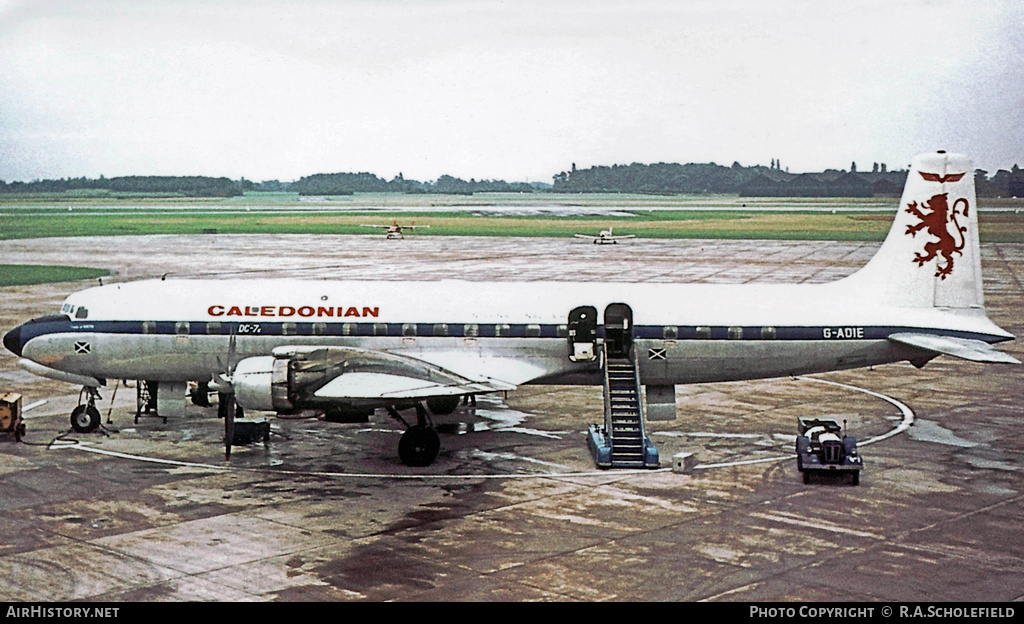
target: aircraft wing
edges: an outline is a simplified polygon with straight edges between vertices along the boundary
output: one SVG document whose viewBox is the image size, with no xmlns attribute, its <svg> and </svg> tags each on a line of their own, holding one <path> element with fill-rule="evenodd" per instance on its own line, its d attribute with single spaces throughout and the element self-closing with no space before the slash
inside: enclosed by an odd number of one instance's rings
<svg viewBox="0 0 1024 624">
<path fill-rule="evenodd" d="M 597 236 L 588 235 L 582 234 L 574 234 L 574 237 L 577 238 L 586 239 L 590 240 L 600 238 Z"/>
<path fill-rule="evenodd" d="M 323 398 L 367 399 L 424 398 L 428 397 L 514 390 L 517 386 L 558 371 L 518 358 L 483 355 L 473 356 L 454 351 L 425 353 L 414 358 L 392 353 L 386 355 L 393 361 L 406 360 L 415 368 L 411 370 L 402 365 L 369 371 L 348 372 L 335 378 L 316 392 L 316 396 Z M 427 366 L 432 373 L 425 379 L 423 373 Z"/>
<path fill-rule="evenodd" d="M 994 363 L 1008 363 L 1021 364 L 1019 360 L 994 348 L 988 343 L 978 340 L 928 334 L 902 332 L 889 335 L 888 339 L 894 342 L 915 347 L 942 354 L 950 355 L 972 361 Z"/>
<path fill-rule="evenodd" d="M 516 358 L 482 354 L 472 355 L 456 351 L 438 351 L 418 355 L 425 361 L 444 370 L 474 382 L 498 386 L 509 386 L 501 389 L 510 389 L 537 379 L 564 371 L 555 364 L 541 361 L 528 361 L 521 358 Z"/>
<path fill-rule="evenodd" d="M 403 354 L 349 347 L 290 346 L 273 349 L 273 356 L 259 356 L 242 360 L 235 369 L 236 392 L 239 386 L 254 388 L 269 374 L 274 384 L 285 384 L 289 394 L 301 394 L 307 387 L 317 398 L 345 400 L 380 400 L 413 399 L 513 390 L 517 386 L 497 376 L 507 377 L 514 368 L 491 365 L 482 368 L 477 358 L 452 359 L 460 371 L 471 370 L 473 375 L 465 375 L 433 362 Z M 286 370 L 288 375 L 280 376 Z"/>
<path fill-rule="evenodd" d="M 516 386 L 476 383 L 466 380 L 451 379 L 444 382 L 430 381 L 401 375 L 378 372 L 351 372 L 336 377 L 315 392 L 315 396 L 322 398 L 347 399 L 418 399 L 442 396 L 456 396 L 470 393 L 489 392 L 514 389 Z"/>
</svg>

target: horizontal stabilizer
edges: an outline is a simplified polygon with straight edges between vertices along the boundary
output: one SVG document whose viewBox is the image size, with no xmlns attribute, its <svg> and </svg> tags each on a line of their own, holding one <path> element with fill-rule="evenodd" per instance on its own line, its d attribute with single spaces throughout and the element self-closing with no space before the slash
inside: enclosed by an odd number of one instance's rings
<svg viewBox="0 0 1024 624">
<path fill-rule="evenodd" d="M 895 333 L 887 337 L 891 341 L 934 352 L 949 355 L 976 362 L 1021 364 L 1021 362 L 1015 358 L 994 348 L 988 343 L 978 340 L 919 333 Z"/>
<path fill-rule="evenodd" d="M 495 386 L 483 383 L 471 382 L 467 379 L 465 383 L 438 383 L 400 375 L 372 372 L 352 372 L 340 375 L 315 392 L 317 398 L 340 399 L 417 399 L 441 396 L 449 396 L 511 389 L 515 386 Z"/>
</svg>

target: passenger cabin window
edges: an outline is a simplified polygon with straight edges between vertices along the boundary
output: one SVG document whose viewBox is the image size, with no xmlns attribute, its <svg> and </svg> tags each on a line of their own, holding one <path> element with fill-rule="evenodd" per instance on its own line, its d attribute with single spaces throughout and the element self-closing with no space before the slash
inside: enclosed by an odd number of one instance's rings
<svg viewBox="0 0 1024 624">
<path fill-rule="evenodd" d="M 416 324 L 402 324 L 402 335 L 406 337 L 415 337 L 417 334 L 417 328 Z"/>
<path fill-rule="evenodd" d="M 178 321 L 175 325 L 175 335 L 188 335 L 190 332 L 190 326 L 189 322 Z"/>
<path fill-rule="evenodd" d="M 728 328 L 728 339 L 733 340 L 743 340 L 743 331 L 742 327 L 733 326 Z"/>
<path fill-rule="evenodd" d="M 479 336 L 479 326 L 476 324 L 465 324 L 464 327 L 464 336 L 469 337 L 475 337 Z"/>
<path fill-rule="evenodd" d="M 317 322 L 312 324 L 312 331 L 313 335 L 325 335 L 327 332 L 327 327 L 326 323 Z"/>
<path fill-rule="evenodd" d="M 761 336 L 762 340 L 774 340 L 777 336 L 777 332 L 775 327 L 766 327 L 761 328 Z"/>
<path fill-rule="evenodd" d="M 674 326 L 665 326 L 663 329 L 663 338 L 667 340 L 674 340 L 678 338 L 678 327 Z"/>
<path fill-rule="evenodd" d="M 213 335 L 220 334 L 222 326 L 221 322 L 207 322 L 206 327 L 206 333 Z"/>
<path fill-rule="evenodd" d="M 286 322 L 282 324 L 282 335 L 288 336 L 297 334 L 297 327 L 296 323 L 292 322 Z"/>
<path fill-rule="evenodd" d="M 374 335 L 381 336 L 386 336 L 388 332 L 387 328 L 387 324 L 383 323 L 375 323 L 373 327 L 374 329 Z"/>
<path fill-rule="evenodd" d="M 495 335 L 498 337 L 507 337 L 511 335 L 510 325 L 506 324 L 497 324 L 495 327 Z"/>
<path fill-rule="evenodd" d="M 342 331 L 343 335 L 348 336 L 355 335 L 356 331 L 356 325 L 352 323 L 344 323 L 342 327 Z"/>
<path fill-rule="evenodd" d="M 708 326 L 697 326 L 696 329 L 696 338 L 699 339 L 706 340 L 711 338 L 711 328 Z"/>
<path fill-rule="evenodd" d="M 142 334 L 152 334 L 156 333 L 156 322 L 150 321 L 144 321 L 142 324 Z"/>
<path fill-rule="evenodd" d="M 433 331 L 434 336 L 449 336 L 449 329 L 447 324 L 443 323 L 434 324 Z"/>
<path fill-rule="evenodd" d="M 541 326 L 538 324 L 529 324 L 526 328 L 526 337 L 541 337 Z"/>
<path fill-rule="evenodd" d="M 568 337 L 568 325 L 558 325 L 556 330 L 557 332 L 557 337 L 564 338 Z"/>
</svg>

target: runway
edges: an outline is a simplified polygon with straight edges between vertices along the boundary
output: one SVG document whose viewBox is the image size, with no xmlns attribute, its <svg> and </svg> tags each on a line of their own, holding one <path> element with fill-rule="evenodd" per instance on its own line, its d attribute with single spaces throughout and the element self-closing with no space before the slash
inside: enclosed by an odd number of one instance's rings
<svg viewBox="0 0 1024 624">
<path fill-rule="evenodd" d="M 906 363 L 798 379 L 677 386 L 677 419 L 650 426 L 664 468 L 644 471 L 598 471 L 589 456 L 583 432 L 602 415 L 600 388 L 528 386 L 461 409 L 443 428 L 441 457 L 427 469 L 405 468 L 395 456 L 400 427 L 380 411 L 367 423 L 340 425 L 315 420 L 275 419 L 269 443 L 237 448 L 226 463 L 216 411 L 192 406 L 182 419 L 135 418 L 134 387 L 103 390 L 103 432 L 65 436 L 79 389 L 17 370 L 12 354 L 0 355 L 0 391 L 20 392 L 26 405 L 47 401 L 27 412 L 27 444 L 0 443 L 0 576 L 0 601 L 544 600 L 549 601 L 1006 601 L 1024 598 L 1024 543 L 1017 537 L 1024 515 L 1024 443 L 1019 435 L 1024 409 L 1021 367 L 974 364 L 942 356 L 920 371 Z M 849 274 L 872 257 L 876 244 L 813 242 L 641 240 L 605 247 L 572 240 L 429 237 L 387 241 L 380 236 L 248 236 L 210 235 L 8 240 L 0 251 L 0 263 L 73 264 L 114 269 L 120 279 L 181 275 L 417 280 L 540 280 L 757 283 L 823 282 Z M 866 466 L 859 488 L 838 481 L 803 485 L 792 457 L 797 417 L 819 415 L 848 420 L 849 431 L 863 441 L 896 431 L 907 415 L 889 398 L 913 411 L 914 425 L 863 448 Z M 1024 245 L 994 244 L 982 248 L 987 308 L 993 321 L 1018 336 L 1024 335 Z M 58 308 L 66 293 L 86 287 L 80 283 L 1 288 L 0 331 Z M 683 475 L 667 468 L 672 454 L 694 452 L 700 468 Z M 1002 348 L 1021 359 L 1024 347 L 1015 341 Z"/>
</svg>

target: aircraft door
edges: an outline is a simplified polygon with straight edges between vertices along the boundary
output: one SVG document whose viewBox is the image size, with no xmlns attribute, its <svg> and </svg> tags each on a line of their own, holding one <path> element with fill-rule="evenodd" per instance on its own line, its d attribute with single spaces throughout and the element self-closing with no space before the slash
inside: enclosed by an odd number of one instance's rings
<svg viewBox="0 0 1024 624">
<path fill-rule="evenodd" d="M 581 306 L 572 310 L 569 315 L 568 326 L 569 360 L 574 361 L 591 361 L 596 358 L 595 345 L 597 333 L 597 309 L 592 306 Z"/>
<path fill-rule="evenodd" d="M 604 339 L 609 357 L 617 357 L 622 358 L 630 356 L 632 350 L 633 334 L 633 321 L 632 310 L 627 304 L 619 303 L 614 303 L 607 306 L 604 313 Z"/>
</svg>

